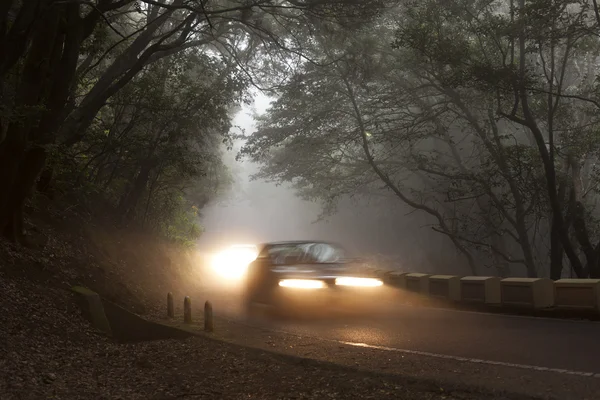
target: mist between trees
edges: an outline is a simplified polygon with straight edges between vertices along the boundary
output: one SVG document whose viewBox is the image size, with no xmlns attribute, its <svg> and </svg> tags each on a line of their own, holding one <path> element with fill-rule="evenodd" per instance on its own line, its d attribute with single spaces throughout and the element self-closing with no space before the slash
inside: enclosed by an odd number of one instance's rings
<svg viewBox="0 0 600 400">
<path fill-rule="evenodd" d="M 221 159 L 223 145 L 228 146 L 231 116 L 248 98 L 247 88 L 284 71 L 288 54 L 299 53 L 296 37 L 308 38 L 321 22 L 340 26 L 353 25 L 380 10 L 380 1 L 142 0 L 5 0 L 0 3 L 0 232 L 10 239 L 23 242 L 23 210 L 26 205 L 38 206 L 40 198 L 68 199 L 93 210 L 115 210 L 120 221 L 141 223 L 171 239 L 188 242 L 201 234 L 195 217 L 203 205 L 231 181 Z"/>
<path fill-rule="evenodd" d="M 8 0 L 0 3 L 0 228 L 10 239 L 22 241 L 23 208 L 40 197 L 73 198 L 92 207 L 100 201 L 110 205 L 122 221 L 137 221 L 174 240 L 189 241 L 201 234 L 193 215 L 232 182 L 222 159 L 222 147 L 231 145 L 230 128 L 232 114 L 247 100 L 249 87 L 258 87 L 277 99 L 259 121 L 257 132 L 250 137 L 239 155 L 263 164 L 257 177 L 292 184 L 303 198 L 322 202 L 325 214 L 334 213 L 339 201 L 354 196 L 376 199 L 385 207 L 408 207 L 431 220 L 428 228 L 454 246 L 472 273 L 482 273 L 481 265 L 493 265 L 501 275 L 600 277 L 600 246 L 598 201 L 598 96 L 599 14 L 596 1 L 454 0 L 421 1 L 347 0 L 95 0 Z"/>
<path fill-rule="evenodd" d="M 436 1 L 403 2 L 351 34 L 325 27 L 303 43 L 305 61 L 298 60 L 289 79 L 277 89 L 278 99 L 259 123 L 258 134 L 251 137 L 243 153 L 264 164 L 258 176 L 292 183 L 305 198 L 322 200 L 331 211 L 344 196 L 387 192 L 403 204 L 432 217 L 431 229 L 444 236 L 457 248 L 474 274 L 480 272 L 482 264 L 493 264 L 501 276 L 523 272 L 530 277 L 549 276 L 555 279 L 571 273 L 579 277 L 600 277 L 598 214 L 598 54 L 598 11 L 595 1 Z"/>
</svg>

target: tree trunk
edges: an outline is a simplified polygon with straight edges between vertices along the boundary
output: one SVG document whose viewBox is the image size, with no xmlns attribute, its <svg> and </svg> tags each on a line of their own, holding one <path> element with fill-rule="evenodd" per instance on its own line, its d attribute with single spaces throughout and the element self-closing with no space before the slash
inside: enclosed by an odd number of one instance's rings
<svg viewBox="0 0 600 400">
<path fill-rule="evenodd" d="M 550 279 L 555 280 L 561 279 L 563 267 L 563 259 L 564 253 L 560 236 L 558 230 L 558 226 L 556 222 L 554 214 L 551 223 L 550 250 Z"/>
<path fill-rule="evenodd" d="M 2 233 L 5 238 L 11 242 L 21 244 L 25 242 L 23 227 L 23 206 L 19 206 L 15 211 L 7 225 Z"/>
<path fill-rule="evenodd" d="M 571 193 L 569 205 L 569 210 L 571 215 L 573 230 L 576 239 L 585 255 L 586 260 L 586 264 L 581 274 L 577 274 L 581 278 L 593 277 L 590 275 L 598 276 L 598 250 L 592 245 L 589 234 L 587 229 L 585 207 L 583 203 L 583 193 L 581 177 L 581 165 L 578 159 L 572 155 L 569 155 L 568 160 L 571 170 Z"/>
<path fill-rule="evenodd" d="M 0 3 L 0 38 L 3 40 L 8 30 L 8 22 L 9 12 L 13 6 L 14 0 L 5 0 Z M 30 4 L 35 1 L 29 1 Z"/>
<path fill-rule="evenodd" d="M 47 154 L 45 149 L 40 147 L 34 147 L 26 152 L 17 171 L 17 178 L 12 187 L 7 208 L 8 212 L 5 217 L 5 221 L 2 230 L 6 237 L 10 240 L 22 243 L 23 235 L 22 226 L 23 228 L 23 209 L 25 201 L 30 194 L 41 169 L 45 163 Z"/>
<path fill-rule="evenodd" d="M 0 232 L 5 232 L 8 225 L 19 226 L 13 222 L 19 215 L 19 210 L 26 196 L 29 192 L 34 182 L 37 175 L 32 169 L 41 166 L 36 162 L 40 155 L 40 149 L 26 150 L 34 124 L 33 118 L 28 118 L 23 121 L 16 121 L 10 124 L 8 128 L 6 138 L 0 146 L 0 211 Z M 15 106 L 27 110 L 39 106 L 49 84 L 48 75 L 56 45 L 60 21 L 60 10 L 56 7 L 46 17 L 36 33 L 23 68 L 23 72 L 19 85 Z M 32 159 L 33 164 L 27 165 L 28 159 Z M 45 162 L 45 152 L 42 148 L 43 158 Z"/>
<path fill-rule="evenodd" d="M 124 218 L 131 219 L 135 217 L 135 210 L 140 200 L 143 196 L 146 190 L 153 165 L 150 161 L 145 161 L 142 165 L 139 172 L 136 177 L 132 189 L 128 192 L 120 206 L 119 214 Z"/>
<path fill-rule="evenodd" d="M 3 34 L 0 41 L 0 79 L 2 79 L 23 56 L 31 39 L 36 33 L 37 24 L 41 22 L 42 25 L 52 18 L 52 13 L 46 14 L 49 4 L 48 0 L 24 0 L 20 7 L 15 20 L 10 29 Z M 7 22 L 8 12 L 10 11 L 12 0 L 2 0 L 0 7 L 0 24 L 4 25 L 1 29 L 6 30 L 8 26 Z"/>
<path fill-rule="evenodd" d="M 37 190 L 52 200 L 54 197 L 54 189 L 53 185 L 54 169 L 53 165 L 47 165 L 43 170 L 40 176 L 37 186 Z"/>
<path fill-rule="evenodd" d="M 564 251 L 558 230 L 558 226 L 555 213 L 552 213 L 549 219 L 551 224 L 550 249 L 550 278 L 553 280 L 561 279 L 564 266 L 563 267 Z M 560 174 L 559 176 L 558 199 L 562 208 L 566 202 L 571 200 L 565 199 L 567 191 L 568 182 L 566 174 Z M 564 225 L 565 223 L 564 229 L 569 230 L 573 221 L 570 215 L 565 220 Z M 563 168 L 566 172 L 569 167 L 569 163 L 566 159 L 563 163 Z"/>
<path fill-rule="evenodd" d="M 66 117 L 65 112 L 72 86 L 75 79 L 81 44 L 84 38 L 83 26 L 79 17 L 79 4 L 70 4 L 65 7 L 66 23 L 63 39 L 56 44 L 60 47 L 56 49 L 57 59 L 56 65 L 52 70 L 52 85 L 45 104 L 47 110 L 44 114 L 38 128 L 34 130 L 32 139 L 37 143 L 44 145 L 55 142 L 55 135 L 57 130 Z M 55 166 L 52 164 L 43 169 L 38 188 L 43 194 L 52 195 L 52 180 Z"/>
<path fill-rule="evenodd" d="M 13 221 L 16 209 L 14 205 L 15 201 L 15 187 L 18 182 L 18 176 L 21 163 L 25 150 L 25 137 L 13 137 L 12 140 L 5 140 L 0 148 L 0 232 L 5 233 L 10 233 L 9 225 L 13 224 Z M 14 240 L 14 235 L 6 235 L 10 240 Z"/>
<path fill-rule="evenodd" d="M 494 265 L 497 271 L 499 276 L 503 278 L 509 277 L 511 273 L 511 269 L 510 264 L 497 253 L 493 252 Z M 491 233 L 491 244 L 500 251 L 506 254 L 506 247 L 505 242 L 503 237 L 499 235 L 493 230 Z"/>
</svg>

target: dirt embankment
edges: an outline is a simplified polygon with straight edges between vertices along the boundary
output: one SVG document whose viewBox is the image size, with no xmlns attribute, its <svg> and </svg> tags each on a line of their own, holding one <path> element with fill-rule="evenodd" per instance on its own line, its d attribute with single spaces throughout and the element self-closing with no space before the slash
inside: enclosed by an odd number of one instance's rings
<svg viewBox="0 0 600 400">
<path fill-rule="evenodd" d="M 87 286 L 109 300 L 142 315 L 151 313 L 163 307 L 168 292 L 172 292 L 176 299 L 198 292 L 202 284 L 200 270 L 202 259 L 195 250 L 169 243 L 139 228 L 117 226 L 107 209 L 103 217 L 92 217 L 87 213 L 68 207 L 59 210 L 47 205 L 31 213 L 26 222 L 30 247 L 18 248 L 0 240 L 0 266 L 10 267 L 4 272 L 13 277 L 26 277 L 34 282 L 65 288 L 75 285 Z"/>
</svg>

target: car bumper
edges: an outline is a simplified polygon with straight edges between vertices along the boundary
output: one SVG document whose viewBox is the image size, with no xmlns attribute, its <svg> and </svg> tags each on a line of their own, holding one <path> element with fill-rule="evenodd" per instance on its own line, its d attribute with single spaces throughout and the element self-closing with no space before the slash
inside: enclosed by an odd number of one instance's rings
<svg viewBox="0 0 600 400">
<path fill-rule="evenodd" d="M 388 289 L 384 287 L 360 288 L 348 287 L 341 287 L 318 289 L 305 289 L 285 288 L 279 287 L 274 291 L 271 304 L 275 306 L 276 308 L 297 314 L 304 314 L 315 315 L 321 313 L 328 313 L 333 311 L 354 312 L 366 312 L 373 307 L 376 307 L 381 300 L 382 294 Z"/>
</svg>

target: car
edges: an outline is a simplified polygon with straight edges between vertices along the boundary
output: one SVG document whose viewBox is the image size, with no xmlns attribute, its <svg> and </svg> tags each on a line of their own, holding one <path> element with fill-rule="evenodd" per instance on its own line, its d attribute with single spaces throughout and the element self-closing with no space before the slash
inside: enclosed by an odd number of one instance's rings
<svg viewBox="0 0 600 400">
<path fill-rule="evenodd" d="M 265 243 L 258 246 L 258 257 L 248 265 L 246 277 L 245 303 L 246 309 L 250 314 L 257 306 L 267 307 L 279 313 L 294 314 L 312 313 L 337 309 L 356 309 L 362 303 L 376 302 L 381 292 L 383 284 L 382 280 L 366 269 L 361 264 L 347 257 L 345 249 L 336 243 L 321 241 L 287 241 Z"/>
</svg>

